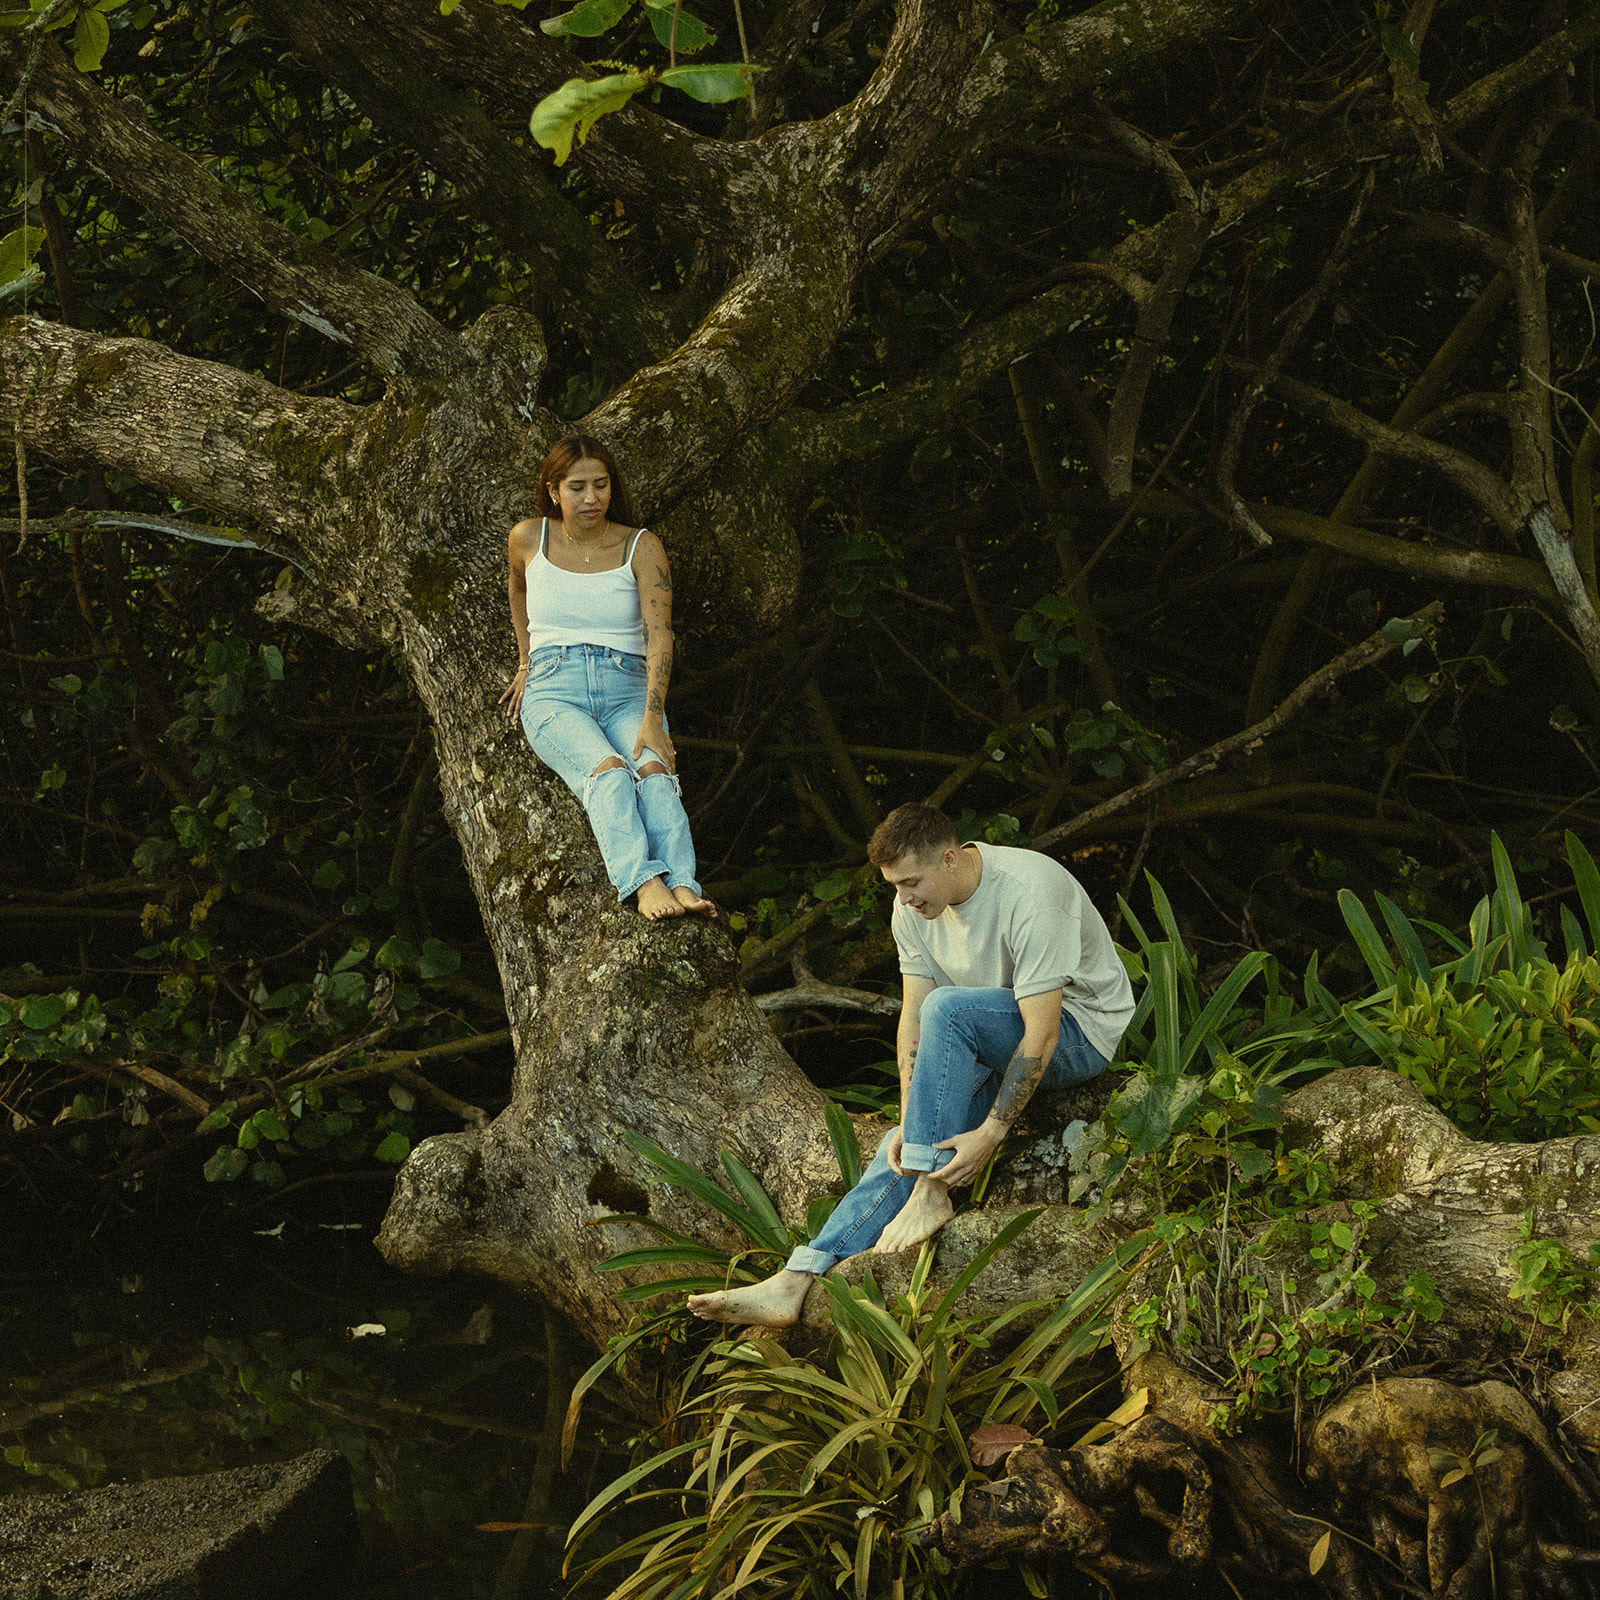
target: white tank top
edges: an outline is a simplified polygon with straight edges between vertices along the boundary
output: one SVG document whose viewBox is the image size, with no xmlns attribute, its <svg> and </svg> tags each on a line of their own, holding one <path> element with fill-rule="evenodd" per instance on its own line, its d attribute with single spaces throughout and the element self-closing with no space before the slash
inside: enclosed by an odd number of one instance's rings
<svg viewBox="0 0 1600 1600">
<path fill-rule="evenodd" d="M 548 518 L 543 521 L 538 549 L 526 567 L 526 597 L 530 655 L 541 648 L 558 645 L 594 644 L 634 655 L 644 655 L 645 645 L 638 586 L 630 564 L 638 541 L 645 529 L 637 529 L 629 543 L 621 566 L 594 572 L 573 572 L 557 566 L 546 557 Z"/>
</svg>

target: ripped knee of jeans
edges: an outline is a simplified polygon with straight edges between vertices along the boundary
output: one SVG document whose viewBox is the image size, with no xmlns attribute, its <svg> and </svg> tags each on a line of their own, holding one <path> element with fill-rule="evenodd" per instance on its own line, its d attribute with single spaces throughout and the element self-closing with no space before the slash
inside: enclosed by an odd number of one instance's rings
<svg viewBox="0 0 1600 1600">
<path fill-rule="evenodd" d="M 628 772 L 626 763 L 620 756 L 612 756 L 603 761 L 591 772 L 586 780 L 583 801 L 585 808 L 589 806 L 595 784 L 601 777 L 613 772 Z"/>
<path fill-rule="evenodd" d="M 652 752 L 647 749 L 644 753 L 645 758 L 637 770 L 637 776 L 640 782 L 657 778 L 666 778 L 681 799 L 681 787 L 678 777 Z"/>
</svg>

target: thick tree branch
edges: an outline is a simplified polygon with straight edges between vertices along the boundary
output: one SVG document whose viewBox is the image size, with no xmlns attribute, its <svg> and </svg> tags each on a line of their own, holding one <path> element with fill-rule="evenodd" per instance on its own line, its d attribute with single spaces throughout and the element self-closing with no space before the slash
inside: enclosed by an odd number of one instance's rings
<svg viewBox="0 0 1600 1600">
<path fill-rule="evenodd" d="M 164 346 L 140 340 L 106 338 L 19 316 L 0 323 L 0 436 L 10 437 L 14 428 L 30 447 L 61 460 L 90 461 L 246 521 L 266 520 L 286 544 L 303 550 L 303 526 L 317 516 L 319 492 L 341 473 L 361 412 L 335 400 L 296 396 L 230 366 L 183 357 Z"/>
<path fill-rule="evenodd" d="M 306 6 L 286 0 L 265 0 L 261 9 L 330 82 L 335 83 L 378 123 L 449 178 L 480 219 L 537 274 L 541 305 L 579 332 L 615 379 L 667 354 L 685 330 L 674 330 L 664 302 L 644 294 L 604 239 L 574 208 L 551 181 L 546 154 L 535 147 L 520 148 L 502 135 L 475 95 L 444 84 L 412 55 L 383 41 L 382 35 L 337 7 Z"/>
<path fill-rule="evenodd" d="M 1404 540 L 1287 507 L 1253 504 L 1250 513 L 1269 531 L 1359 559 L 1421 581 L 1462 583 L 1477 586 L 1503 586 L 1551 603 L 1559 599 L 1548 573 L 1540 563 L 1525 557 Z"/>
<path fill-rule="evenodd" d="M 1514 539 L 1526 520 L 1526 510 L 1513 489 L 1493 471 L 1465 453 L 1406 429 L 1396 428 L 1371 417 L 1352 404 L 1302 381 L 1280 374 L 1267 382 L 1270 390 L 1302 412 L 1324 419 L 1377 454 L 1431 468 L 1466 494 L 1485 515 L 1491 518 L 1507 537 Z M 1227 365 L 1252 374 L 1257 370 L 1249 363 L 1230 359 Z"/>
<path fill-rule="evenodd" d="M 195 250 L 297 320 L 354 349 L 386 375 L 426 378 L 466 372 L 474 363 L 473 354 L 401 289 L 342 262 L 337 256 L 271 222 L 202 165 L 154 132 L 142 103 L 131 97 L 117 102 L 68 64 L 53 44 L 44 50 L 28 94 L 28 126 L 62 138 L 78 160 L 101 172 L 184 238 Z M 17 35 L 0 31 L 0 93 L 16 82 L 25 48 Z"/>
<path fill-rule="evenodd" d="M 1175 783 L 1212 771 L 1231 755 L 1250 750 L 1283 727 L 1313 698 L 1328 691 L 1339 678 L 1379 661 L 1397 647 L 1399 640 L 1389 638 L 1384 630 L 1379 630 L 1311 675 L 1286 697 L 1269 717 L 1219 742 L 1033 839 L 1033 849 L 1048 850 Z M 1442 602 L 1434 602 L 1414 614 L 1410 620 L 1427 625 L 1436 624 L 1443 612 Z"/>
</svg>

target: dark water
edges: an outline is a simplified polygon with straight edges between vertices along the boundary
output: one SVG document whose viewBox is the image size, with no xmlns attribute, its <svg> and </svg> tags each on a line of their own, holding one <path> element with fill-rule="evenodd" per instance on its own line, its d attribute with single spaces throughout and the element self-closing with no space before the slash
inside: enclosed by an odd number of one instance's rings
<svg viewBox="0 0 1600 1600">
<path fill-rule="evenodd" d="M 273 1461 L 319 1446 L 340 1450 L 351 1463 L 366 1555 L 351 1600 L 501 1600 L 561 1593 L 559 1530 L 486 1531 L 483 1523 L 568 1522 L 626 1463 L 626 1438 L 636 1424 L 604 1401 L 586 1407 L 585 1428 L 570 1472 L 557 1475 L 545 1506 L 527 1505 L 545 1425 L 547 1332 L 541 1311 L 489 1285 L 465 1279 L 419 1280 L 388 1268 L 371 1244 L 389 1189 L 352 1182 L 254 1213 L 203 1208 L 199 1220 L 108 1223 L 0 1213 L 0 1403 L 14 1424 L 21 1409 L 68 1399 L 65 1409 L 1 1430 L 0 1494 L 32 1494 Z M 574 1335 L 558 1330 L 569 1382 L 593 1357 Z M 383 1324 L 384 1334 L 348 1335 L 363 1324 Z"/>
</svg>

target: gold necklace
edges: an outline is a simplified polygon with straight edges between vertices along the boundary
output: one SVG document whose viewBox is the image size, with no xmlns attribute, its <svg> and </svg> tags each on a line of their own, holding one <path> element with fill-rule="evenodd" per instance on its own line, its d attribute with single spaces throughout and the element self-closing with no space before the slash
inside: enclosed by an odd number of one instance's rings
<svg viewBox="0 0 1600 1600">
<path fill-rule="evenodd" d="M 600 546 L 608 539 L 610 530 L 609 518 L 607 520 L 600 535 L 588 542 L 595 547 L 594 551 L 583 556 L 586 564 L 591 564 Z M 577 540 L 568 532 L 563 524 L 562 531 L 570 546 L 576 551 L 581 551 L 584 547 L 583 543 Z"/>
</svg>

